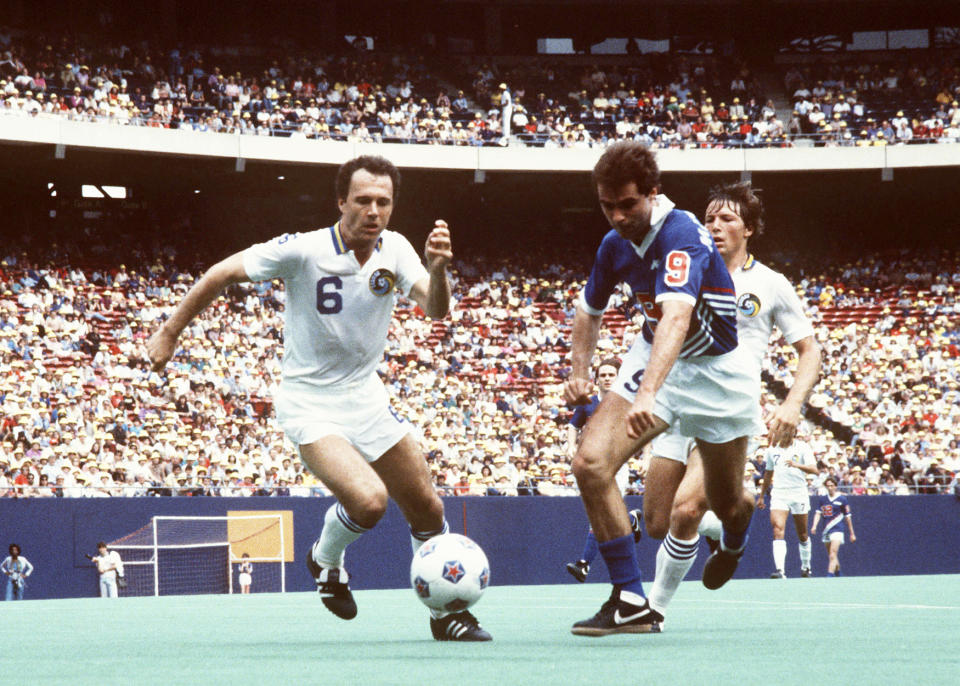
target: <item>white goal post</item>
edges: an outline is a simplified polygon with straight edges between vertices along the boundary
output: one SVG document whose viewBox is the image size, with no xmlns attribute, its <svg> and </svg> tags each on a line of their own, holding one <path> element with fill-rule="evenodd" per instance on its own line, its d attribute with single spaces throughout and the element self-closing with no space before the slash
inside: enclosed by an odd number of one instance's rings
<svg viewBox="0 0 960 686">
<path fill-rule="evenodd" d="M 127 585 L 120 593 L 127 596 L 204 594 L 240 592 L 240 564 L 250 562 L 250 592 L 285 592 L 285 545 L 289 532 L 285 531 L 283 513 L 266 513 L 261 515 L 201 516 L 154 516 L 147 525 L 108 544 L 110 549 L 118 552 L 123 560 Z"/>
</svg>

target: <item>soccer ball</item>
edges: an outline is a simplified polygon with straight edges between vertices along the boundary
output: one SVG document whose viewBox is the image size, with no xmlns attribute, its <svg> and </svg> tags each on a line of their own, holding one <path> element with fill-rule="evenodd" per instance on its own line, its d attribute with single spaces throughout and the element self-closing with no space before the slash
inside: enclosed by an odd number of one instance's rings
<svg viewBox="0 0 960 686">
<path fill-rule="evenodd" d="M 431 609 L 455 612 L 465 610 L 477 602 L 489 584 L 490 574 L 488 561 L 484 552 L 475 542 L 463 535 L 452 533 L 434 537 L 423 544 L 413 557 L 410 574 L 411 584 L 419 599 Z"/>
</svg>

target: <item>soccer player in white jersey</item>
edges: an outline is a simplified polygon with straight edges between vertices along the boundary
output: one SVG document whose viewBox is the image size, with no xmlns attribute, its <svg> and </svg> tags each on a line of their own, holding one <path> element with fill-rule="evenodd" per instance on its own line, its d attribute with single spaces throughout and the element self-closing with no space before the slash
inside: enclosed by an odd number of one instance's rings
<svg viewBox="0 0 960 686">
<path fill-rule="evenodd" d="M 232 255 L 208 270 L 186 295 L 172 315 L 150 338 L 146 349 L 157 372 L 173 357 L 180 332 L 225 288 L 233 283 L 279 278 L 284 280 L 286 294 L 283 377 L 275 402 L 278 422 L 297 448 L 305 464 L 338 500 L 326 513 L 321 534 L 305 558 L 325 606 L 338 617 L 351 620 L 358 613 L 344 564 L 346 547 L 381 520 L 391 496 L 410 524 L 413 548 L 448 530 L 443 508 L 412 426 L 391 409 L 388 395 L 375 370 L 383 354 L 394 305 L 395 287 L 418 304 L 430 318 L 443 318 L 449 310 L 450 290 L 446 270 L 452 256 L 450 233 L 445 221 L 437 220 L 425 243 L 426 270 L 405 236 L 387 229 L 400 181 L 398 168 L 382 157 L 362 156 L 342 164 L 336 176 L 336 197 L 341 216 L 333 226 L 280 237 Z M 436 640 L 483 641 L 491 638 L 469 611 L 451 613 L 433 612 L 429 623 Z"/>
<path fill-rule="evenodd" d="M 795 437 L 803 406 L 819 376 L 820 348 L 796 292 L 785 277 L 760 263 L 748 251 L 748 239 L 763 232 L 763 205 L 748 182 L 718 186 L 711 191 L 704 221 L 733 279 L 737 296 L 737 321 L 739 344 L 747 354 L 747 361 L 758 374 L 775 327 L 795 349 L 799 358 L 793 384 L 783 402 L 766 419 L 768 445 L 781 448 L 789 446 Z M 664 475 L 663 496 L 649 509 L 645 507 L 644 516 L 649 536 L 665 538 L 657 554 L 655 579 L 649 594 L 650 607 L 663 616 L 676 590 L 695 560 L 701 532 L 712 541 L 720 538 L 719 521 L 708 508 L 704 492 L 702 458 L 689 439 L 675 432 L 659 436 L 653 443 L 651 465 L 659 465 Z"/>
<path fill-rule="evenodd" d="M 799 552 L 802 577 L 810 577 L 811 544 L 807 530 L 810 501 L 807 483 L 807 475 L 817 475 L 819 471 L 812 449 L 806 442 L 796 438 L 788 447 L 770 446 L 764 450 L 764 461 L 765 465 L 762 486 L 757 496 L 757 509 L 763 509 L 765 495 L 770 493 L 770 519 L 773 532 L 772 551 L 776 569 L 770 578 L 786 578 L 785 569 L 786 553 L 785 528 L 788 514 L 792 515 L 799 542 Z"/>
</svg>

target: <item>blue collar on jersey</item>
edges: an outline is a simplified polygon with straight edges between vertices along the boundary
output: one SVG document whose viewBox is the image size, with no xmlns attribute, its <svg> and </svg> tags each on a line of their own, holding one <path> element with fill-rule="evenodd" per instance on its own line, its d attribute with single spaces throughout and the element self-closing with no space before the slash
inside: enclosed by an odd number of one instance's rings
<svg viewBox="0 0 960 686">
<path fill-rule="evenodd" d="M 340 222 L 338 221 L 337 223 L 329 228 L 333 245 L 337 255 L 345 254 L 348 250 L 340 232 Z M 378 252 L 381 248 L 383 240 L 381 235 L 376 244 L 375 248 Z"/>
</svg>

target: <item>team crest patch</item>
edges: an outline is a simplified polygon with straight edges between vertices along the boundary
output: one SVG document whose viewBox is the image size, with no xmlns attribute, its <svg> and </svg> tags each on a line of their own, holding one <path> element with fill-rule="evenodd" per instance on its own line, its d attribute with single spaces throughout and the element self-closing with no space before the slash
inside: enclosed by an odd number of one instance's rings
<svg viewBox="0 0 960 686">
<path fill-rule="evenodd" d="M 746 293 L 739 297 L 737 303 L 738 311 L 745 316 L 751 318 L 757 316 L 761 310 L 761 303 L 759 298 L 755 295 L 751 293 Z"/>
<path fill-rule="evenodd" d="M 396 277 L 390 270 L 381 268 L 376 270 L 370 277 L 369 286 L 371 291 L 378 296 L 383 296 L 391 293 L 395 285 Z"/>
</svg>

